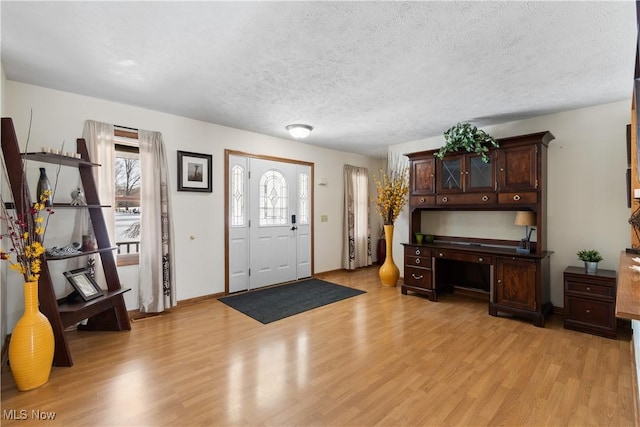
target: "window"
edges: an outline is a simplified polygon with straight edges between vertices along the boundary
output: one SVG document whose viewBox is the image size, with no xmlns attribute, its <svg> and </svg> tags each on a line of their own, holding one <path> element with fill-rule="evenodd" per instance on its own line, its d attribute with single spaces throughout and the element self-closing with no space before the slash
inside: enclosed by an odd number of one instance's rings
<svg viewBox="0 0 640 427">
<path fill-rule="evenodd" d="M 309 175 L 305 173 L 301 173 L 299 176 L 299 183 L 298 187 L 299 197 L 298 204 L 299 202 L 298 210 L 299 220 L 299 224 L 307 225 L 310 221 L 310 208 L 309 185 Z"/>
<path fill-rule="evenodd" d="M 260 213 L 259 226 L 288 225 L 288 220 L 287 216 L 288 208 L 288 194 L 286 178 L 277 170 L 269 170 L 262 175 L 260 182 L 259 215 Z"/>
<path fill-rule="evenodd" d="M 244 168 L 238 165 L 232 167 L 231 178 L 231 193 L 230 197 L 231 205 L 231 227 L 243 227 L 245 224 L 244 199 Z"/>
<path fill-rule="evenodd" d="M 117 252 L 117 266 L 139 264 L 141 210 L 141 181 L 139 148 L 137 136 L 137 132 L 120 128 L 116 128 L 114 132 L 115 152 L 115 166 L 114 170 L 115 184 L 115 228 Z"/>
</svg>

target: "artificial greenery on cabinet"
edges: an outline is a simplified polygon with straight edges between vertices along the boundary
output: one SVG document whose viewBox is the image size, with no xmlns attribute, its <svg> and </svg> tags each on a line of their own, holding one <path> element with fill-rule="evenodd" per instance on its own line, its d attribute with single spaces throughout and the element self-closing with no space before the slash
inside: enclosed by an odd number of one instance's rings
<svg viewBox="0 0 640 427">
<path fill-rule="evenodd" d="M 488 163 L 490 158 L 485 154 L 489 151 L 488 145 L 498 148 L 498 144 L 495 139 L 484 131 L 469 123 L 458 123 L 444 132 L 446 144 L 434 155 L 442 160 L 446 153 L 464 150 L 468 152 L 474 152 L 480 155 L 483 162 Z"/>
</svg>

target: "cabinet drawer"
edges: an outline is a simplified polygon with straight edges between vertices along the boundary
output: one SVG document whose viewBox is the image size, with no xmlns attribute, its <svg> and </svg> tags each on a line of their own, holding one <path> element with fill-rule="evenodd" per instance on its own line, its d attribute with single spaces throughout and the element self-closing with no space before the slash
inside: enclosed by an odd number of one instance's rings
<svg viewBox="0 0 640 427">
<path fill-rule="evenodd" d="M 591 296 L 595 298 L 600 297 L 605 297 L 608 299 L 615 299 L 615 285 L 599 284 L 595 284 L 587 282 L 567 280 L 565 291 L 567 293 L 577 293 L 586 296 Z"/>
<path fill-rule="evenodd" d="M 487 192 L 488 193 L 473 193 L 459 194 L 437 195 L 436 204 L 440 206 L 455 205 L 485 205 L 495 204 L 497 200 L 496 194 Z"/>
<path fill-rule="evenodd" d="M 431 261 L 431 257 L 422 257 L 406 256 L 405 259 L 405 264 L 408 266 L 413 266 L 426 268 L 430 268 L 432 263 Z"/>
<path fill-rule="evenodd" d="M 435 201 L 435 197 L 436 196 L 433 195 L 429 196 L 411 196 L 410 199 L 410 206 L 415 207 L 424 207 L 435 206 L 436 202 Z"/>
<path fill-rule="evenodd" d="M 435 257 L 439 258 L 470 262 L 477 263 L 487 264 L 491 264 L 492 260 L 490 256 L 483 255 L 470 253 L 464 253 L 453 251 L 439 250 L 435 250 Z"/>
<path fill-rule="evenodd" d="M 537 203 L 537 192 L 508 192 L 506 193 L 498 193 L 498 204 L 533 204 Z"/>
<path fill-rule="evenodd" d="M 404 270 L 405 272 L 404 279 L 404 283 L 407 285 L 414 286 L 426 289 L 432 289 L 432 271 L 429 269 L 417 268 L 405 266 Z"/>
<path fill-rule="evenodd" d="M 614 313 L 615 305 L 613 302 L 604 302 L 591 299 L 575 297 L 569 295 L 565 295 L 565 322 L 577 322 L 588 325 L 597 326 L 605 328 L 615 328 L 615 317 Z"/>
<path fill-rule="evenodd" d="M 425 257 L 430 258 L 432 255 L 432 251 L 429 249 L 425 249 L 424 247 L 416 246 L 405 246 L 404 255 L 406 256 L 421 257 Z"/>
</svg>

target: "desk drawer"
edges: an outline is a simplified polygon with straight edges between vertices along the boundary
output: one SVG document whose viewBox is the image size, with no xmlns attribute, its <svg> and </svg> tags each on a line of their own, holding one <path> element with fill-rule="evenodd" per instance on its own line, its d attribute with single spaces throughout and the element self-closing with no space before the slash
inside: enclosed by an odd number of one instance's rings
<svg viewBox="0 0 640 427">
<path fill-rule="evenodd" d="M 405 258 L 405 262 L 407 266 L 414 266 L 418 267 L 429 268 L 432 266 L 431 257 L 422 257 L 406 256 Z"/>
<path fill-rule="evenodd" d="M 519 192 L 517 193 L 498 193 L 498 203 L 503 204 L 533 204 L 537 202 L 537 192 Z"/>
<path fill-rule="evenodd" d="M 487 264 L 492 264 L 492 258 L 481 254 L 465 253 L 455 251 L 439 250 L 435 250 L 434 256 L 437 258 L 448 259 L 469 262 Z"/>
<path fill-rule="evenodd" d="M 605 302 L 584 298 L 569 296 L 565 296 L 565 303 L 564 312 L 565 322 L 577 322 L 586 326 L 590 325 L 610 329 L 615 331 L 615 313 L 614 315 L 615 305 L 613 302 Z"/>
<path fill-rule="evenodd" d="M 497 197 L 495 193 L 467 193 L 463 194 L 437 195 L 436 204 L 440 206 L 455 205 L 487 205 L 496 204 L 497 200 Z"/>
<path fill-rule="evenodd" d="M 405 256 L 422 257 L 426 257 L 430 258 L 432 255 L 432 251 L 429 249 L 425 249 L 424 247 L 418 246 L 405 246 L 405 248 L 404 252 Z"/>
<path fill-rule="evenodd" d="M 411 196 L 410 199 L 410 206 L 413 207 L 424 207 L 435 206 L 436 202 L 435 201 L 435 195 L 430 195 L 432 196 Z"/>
<path fill-rule="evenodd" d="M 608 299 L 615 299 L 615 284 L 608 286 L 605 284 L 595 284 L 587 282 L 581 281 L 574 281 L 567 278 L 565 292 L 572 293 L 578 293 L 585 296 L 602 297 L 608 297 Z"/>
<path fill-rule="evenodd" d="M 404 279 L 404 283 L 407 285 L 418 287 L 426 289 L 432 289 L 432 269 L 417 268 L 405 266 L 404 270 L 405 272 Z"/>
</svg>

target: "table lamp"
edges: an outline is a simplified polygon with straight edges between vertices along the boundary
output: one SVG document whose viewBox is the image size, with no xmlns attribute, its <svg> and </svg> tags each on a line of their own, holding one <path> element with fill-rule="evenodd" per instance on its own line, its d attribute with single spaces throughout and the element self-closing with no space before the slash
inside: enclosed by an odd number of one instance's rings
<svg viewBox="0 0 640 427">
<path fill-rule="evenodd" d="M 515 219 L 515 225 L 525 226 L 525 238 L 521 239 L 519 247 L 516 249 L 517 253 L 530 254 L 530 238 L 531 234 L 535 228 L 528 229 L 530 225 L 531 226 L 536 225 L 535 213 L 531 211 L 517 211 Z"/>
</svg>

